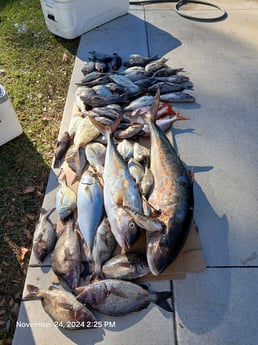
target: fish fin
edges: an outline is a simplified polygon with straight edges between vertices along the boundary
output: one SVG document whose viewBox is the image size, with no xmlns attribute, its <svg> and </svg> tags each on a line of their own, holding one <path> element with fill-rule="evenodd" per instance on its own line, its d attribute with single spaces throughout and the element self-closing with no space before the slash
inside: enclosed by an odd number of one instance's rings
<svg viewBox="0 0 258 345">
<path fill-rule="evenodd" d="M 70 311 L 74 311 L 73 306 L 69 303 L 62 302 L 57 304 L 59 305 L 59 306 L 64 309 Z"/>
<path fill-rule="evenodd" d="M 94 118 L 90 116 L 89 117 L 89 118 L 92 123 L 100 132 L 102 134 L 106 136 L 107 136 L 107 134 L 111 135 L 112 134 L 116 131 L 121 121 L 122 117 L 122 116 L 120 113 L 119 115 L 115 121 L 109 125 L 105 125 L 99 122 Z"/>
<path fill-rule="evenodd" d="M 172 297 L 172 292 L 170 291 L 167 291 L 163 292 L 155 292 L 154 295 L 155 295 L 153 303 L 154 303 L 163 309 L 169 312 L 173 312 L 173 310 L 169 303 L 168 304 L 167 299 Z"/>
<path fill-rule="evenodd" d="M 160 95 L 160 91 L 161 90 L 157 89 L 153 102 L 149 111 L 149 112 L 146 113 L 145 117 L 149 118 L 149 119 L 151 122 L 156 120 L 157 115 L 159 107 Z"/>
<path fill-rule="evenodd" d="M 39 294 L 39 288 L 36 286 L 29 284 L 27 284 L 27 289 L 29 293 L 29 294 L 24 297 L 23 298 L 22 300 L 24 301 L 33 300 L 40 297 Z"/>
<path fill-rule="evenodd" d="M 119 289 L 112 287 L 111 287 L 109 291 L 108 289 L 109 294 L 112 294 L 119 297 L 124 298 L 128 298 L 128 295 Z"/>
<path fill-rule="evenodd" d="M 191 169 L 187 170 L 187 173 L 190 180 L 193 185 L 195 179 L 194 178 L 194 171 L 193 166 Z"/>
<path fill-rule="evenodd" d="M 48 290 L 52 291 L 55 290 L 60 290 L 60 288 L 59 287 L 54 285 L 50 285 L 48 288 Z"/>
</svg>

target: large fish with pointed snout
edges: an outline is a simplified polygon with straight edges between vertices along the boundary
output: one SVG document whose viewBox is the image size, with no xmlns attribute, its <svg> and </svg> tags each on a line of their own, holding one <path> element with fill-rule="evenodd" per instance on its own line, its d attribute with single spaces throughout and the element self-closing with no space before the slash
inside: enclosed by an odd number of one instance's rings
<svg viewBox="0 0 258 345">
<path fill-rule="evenodd" d="M 139 231 L 136 224 L 123 208 L 123 203 L 129 206 L 131 206 L 139 212 L 142 210 L 140 193 L 133 178 L 130 173 L 126 163 L 118 151 L 112 139 L 111 135 L 117 128 L 121 120 L 121 115 L 110 125 L 104 125 L 98 122 L 94 118 L 90 118 L 92 122 L 107 138 L 107 145 L 103 175 L 104 183 L 104 205 L 110 224 L 112 233 L 113 233 L 120 247 L 124 249 L 130 248 L 138 236 Z"/>
<path fill-rule="evenodd" d="M 177 256 L 181 250 L 187 237 L 192 223 L 194 206 L 193 183 L 188 172 L 167 137 L 156 124 L 155 118 L 159 105 L 159 98 L 160 94 L 158 90 L 149 113 L 145 117 L 150 129 L 151 151 L 150 168 L 154 178 L 154 183 L 148 199 L 150 205 L 162 213 L 157 218 L 165 224 L 165 230 L 158 232 L 151 232 L 147 231 L 147 260 L 152 273 L 156 276 L 163 271 Z"/>
</svg>

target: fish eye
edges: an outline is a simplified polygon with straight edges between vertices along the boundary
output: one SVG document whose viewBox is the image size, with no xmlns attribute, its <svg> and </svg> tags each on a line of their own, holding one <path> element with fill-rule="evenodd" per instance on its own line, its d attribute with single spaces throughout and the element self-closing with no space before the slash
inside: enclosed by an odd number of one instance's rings
<svg viewBox="0 0 258 345">
<path fill-rule="evenodd" d="M 132 221 L 129 221 L 128 226 L 128 228 L 132 229 L 136 227 L 136 223 L 135 225 L 134 221 L 130 220 Z"/>
</svg>

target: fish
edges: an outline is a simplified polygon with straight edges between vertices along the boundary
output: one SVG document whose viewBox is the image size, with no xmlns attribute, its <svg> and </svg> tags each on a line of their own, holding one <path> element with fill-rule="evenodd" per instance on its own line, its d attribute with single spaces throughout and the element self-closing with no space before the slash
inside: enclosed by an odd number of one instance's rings
<svg viewBox="0 0 258 345">
<path fill-rule="evenodd" d="M 116 246 L 116 242 L 111 230 L 111 228 L 108 220 L 105 216 L 100 224 L 97 229 L 96 235 L 95 235 L 92 253 L 92 257 L 94 264 L 94 273 L 92 279 L 101 278 L 103 278 L 102 271 L 102 267 L 103 263 L 107 261 L 111 257 L 114 250 Z"/>
<path fill-rule="evenodd" d="M 136 70 L 138 71 L 134 71 L 126 73 L 126 77 L 130 79 L 131 81 L 135 83 L 135 82 L 147 77 L 148 77 L 149 73 L 147 71 L 143 70 Z"/>
<path fill-rule="evenodd" d="M 131 81 L 126 75 L 116 74 L 111 74 L 110 77 L 111 80 L 120 85 L 126 88 L 132 94 L 137 94 L 140 90 L 139 86 L 138 86 Z"/>
<path fill-rule="evenodd" d="M 89 62 L 85 62 L 83 68 L 82 67 L 81 71 L 83 74 L 84 75 L 88 74 L 94 71 L 95 67 L 95 65 L 93 61 L 87 61 Z"/>
<path fill-rule="evenodd" d="M 124 161 L 128 161 L 133 155 L 133 147 L 134 147 L 132 143 L 128 140 L 127 139 L 123 139 L 117 146 L 117 149 L 119 153 L 120 153 L 124 160 Z"/>
<path fill-rule="evenodd" d="M 70 292 L 64 290 L 53 285 L 49 286 L 48 290 L 41 289 L 36 286 L 27 283 L 27 289 L 29 294 L 24 297 L 22 301 L 26 301 L 40 299 L 42 306 L 46 313 L 50 316 L 53 321 L 55 326 L 62 328 L 71 329 L 92 328 L 96 322 L 96 319 L 94 315 L 88 308 L 78 301 L 74 295 Z"/>
<path fill-rule="evenodd" d="M 133 155 L 134 159 L 140 162 L 145 160 L 149 160 L 150 154 L 150 149 L 142 145 L 137 142 L 135 142 L 133 148 Z"/>
<path fill-rule="evenodd" d="M 73 139 L 78 128 L 82 122 L 84 122 L 84 117 L 81 112 L 79 113 L 77 113 L 72 116 L 69 124 L 68 131 L 69 134 Z"/>
<path fill-rule="evenodd" d="M 93 140 L 98 137 L 100 133 L 94 125 L 93 126 L 90 120 L 89 121 L 89 117 L 86 112 L 86 114 L 85 118 L 81 121 L 79 121 L 78 126 L 77 126 L 73 141 L 75 149 L 79 149 L 80 147 L 84 147 Z"/>
<path fill-rule="evenodd" d="M 145 70 L 148 72 L 154 73 L 160 69 L 162 68 L 166 68 L 168 67 L 166 63 L 169 60 L 166 58 L 161 58 L 155 61 L 151 62 L 150 62 L 146 65 L 145 66 Z M 153 74 L 152 76 L 154 76 Z"/>
<path fill-rule="evenodd" d="M 134 83 L 142 89 L 144 90 L 148 90 L 146 89 L 153 84 L 158 81 L 158 78 L 149 77 L 145 77 L 143 78 L 142 78 L 138 80 L 134 81 Z"/>
<path fill-rule="evenodd" d="M 94 142 L 87 145 L 86 145 L 85 149 L 85 153 L 88 161 L 92 168 L 98 173 L 102 175 L 103 174 L 104 166 L 106 152 L 106 148 L 103 144 L 96 142 Z"/>
<path fill-rule="evenodd" d="M 44 260 L 50 252 L 52 252 L 56 242 L 56 233 L 54 224 L 52 222 L 49 217 L 55 210 L 55 208 L 53 208 L 49 210 L 42 209 L 39 221 L 36 225 L 35 230 L 33 237 L 33 251 L 37 259 L 41 262 L 45 261 Z"/>
<path fill-rule="evenodd" d="M 128 98 L 126 94 L 122 95 L 118 95 L 106 96 L 105 97 L 98 95 L 93 95 L 81 96 L 81 98 L 85 104 L 90 106 L 93 107 L 102 107 L 112 103 L 126 103 L 128 102 Z"/>
<path fill-rule="evenodd" d="M 59 177 L 59 182 L 61 185 L 56 194 L 56 207 L 57 213 L 63 222 L 68 216 L 70 216 L 77 207 L 76 195 L 74 191 L 70 188 L 67 185 L 65 172 L 64 174 L 63 171 Z"/>
<path fill-rule="evenodd" d="M 68 132 L 69 131 L 65 131 L 57 142 L 55 150 L 54 164 L 54 168 L 60 168 L 62 161 L 66 153 L 72 142 L 72 139 Z"/>
<path fill-rule="evenodd" d="M 92 256 L 92 251 L 94 240 L 96 233 L 98 227 L 102 219 L 104 208 L 103 190 L 98 178 L 95 173 L 88 170 L 86 170 L 82 176 L 78 187 L 77 196 L 77 204 L 78 222 L 79 228 L 82 234 L 87 246 L 87 256 L 90 262 Z"/>
<path fill-rule="evenodd" d="M 142 124 L 134 124 L 132 125 L 125 127 L 127 128 L 120 129 L 115 132 L 114 137 L 117 139 L 126 139 L 131 138 L 139 133 L 142 129 L 144 125 Z"/>
<path fill-rule="evenodd" d="M 183 70 L 183 68 L 173 68 L 165 66 L 155 71 L 152 75 L 152 77 L 168 77 L 172 75 L 176 75 L 178 72 L 182 72 Z"/>
<path fill-rule="evenodd" d="M 92 88 L 95 92 L 95 94 L 105 97 L 108 97 L 113 95 L 112 91 L 105 85 L 96 85 Z"/>
<path fill-rule="evenodd" d="M 75 101 L 76 105 L 80 112 L 81 111 L 85 111 L 86 109 L 85 105 L 81 98 L 81 95 L 85 95 L 84 96 L 88 95 L 92 95 L 96 94 L 96 93 L 93 88 L 92 88 L 85 86 L 78 86 L 76 90 L 75 97 Z"/>
<path fill-rule="evenodd" d="M 75 183 L 77 181 L 81 178 L 82 174 L 83 171 L 86 166 L 87 162 L 86 159 L 85 152 L 84 148 L 81 147 L 78 149 L 73 146 L 71 146 L 69 150 L 67 152 L 65 158 L 65 160 L 68 165 L 73 171 L 75 173 L 75 177 L 72 182 L 71 184 Z"/>
<path fill-rule="evenodd" d="M 111 55 L 99 52 L 97 52 L 94 50 L 88 53 L 91 54 L 92 57 L 100 61 L 106 62 L 110 62 L 112 60 L 112 56 Z"/>
<path fill-rule="evenodd" d="M 144 174 L 140 182 L 139 187 L 140 191 L 143 196 L 148 197 L 149 194 L 152 187 L 154 183 L 154 180 L 153 175 L 151 171 L 146 164 L 145 167 Z"/>
<path fill-rule="evenodd" d="M 94 60 L 93 59 L 94 63 L 95 70 L 101 73 L 104 73 L 108 71 L 109 70 L 109 66 L 106 62 L 95 59 Z"/>
<path fill-rule="evenodd" d="M 121 206 L 123 199 L 127 205 L 134 205 L 135 209 L 141 211 L 142 208 L 141 203 L 141 198 L 140 193 L 128 169 L 127 165 L 118 151 L 116 146 L 112 138 L 112 135 L 119 125 L 121 120 L 121 115 L 109 126 L 105 126 L 99 123 L 91 117 L 92 123 L 96 126 L 107 139 L 107 147 L 103 174 L 104 186 L 104 200 L 105 210 L 110 223 L 112 232 L 115 237 L 117 242 L 122 249 L 128 249 L 136 240 L 139 234 L 139 230 L 135 224 Z"/>
<path fill-rule="evenodd" d="M 144 67 L 149 63 L 158 59 L 159 58 L 158 55 L 152 56 L 153 57 L 148 57 L 138 54 L 130 54 L 127 59 L 124 61 L 123 65 L 127 67 L 137 66 L 141 66 Z"/>
<path fill-rule="evenodd" d="M 122 59 L 117 53 L 113 53 L 113 56 L 111 62 L 111 69 L 115 71 L 117 70 L 121 67 L 122 63 Z"/>
<path fill-rule="evenodd" d="M 74 229 L 74 220 L 71 218 L 65 223 L 60 231 L 51 259 L 51 267 L 55 274 L 67 283 L 67 285 L 73 289 L 78 286 L 80 277 L 81 265 L 81 256 L 80 245 L 77 233 Z"/>
<path fill-rule="evenodd" d="M 101 77 L 105 77 L 108 75 L 105 73 L 100 72 L 96 71 L 94 71 L 90 73 L 84 76 L 84 77 L 81 81 L 81 83 L 87 83 L 95 80 Z"/>
<path fill-rule="evenodd" d="M 146 275 L 150 272 L 145 254 L 138 252 L 129 252 L 124 254 L 120 254 L 113 257 L 106 261 L 102 267 L 102 271 L 105 279 L 113 279 L 132 280 L 137 279 Z"/>
<path fill-rule="evenodd" d="M 170 93 L 164 94 L 160 96 L 160 100 L 162 101 L 180 103 L 191 103 L 195 102 L 195 97 L 187 93 L 183 92 L 172 92 Z"/>
<path fill-rule="evenodd" d="M 153 79 L 156 79 L 156 81 L 163 81 L 175 83 L 184 83 L 189 81 L 189 77 L 182 75 L 175 74 L 175 75 L 166 76 L 162 77 L 157 77 Z"/>
<path fill-rule="evenodd" d="M 146 96 L 142 96 L 136 99 L 135 99 L 128 104 L 128 106 L 124 107 L 124 111 L 129 111 L 152 104 L 154 98 L 153 96 L 145 95 Z"/>
<path fill-rule="evenodd" d="M 136 183 L 137 186 L 139 186 L 140 180 L 143 178 L 144 174 L 144 168 L 141 164 L 140 162 L 133 158 L 130 158 L 128 162 L 128 165 L 129 171 L 131 175 L 134 179 Z"/>
<path fill-rule="evenodd" d="M 110 82 L 110 75 L 108 73 L 104 73 L 98 72 L 102 74 L 97 78 L 92 79 L 94 80 L 87 81 L 83 81 L 87 78 L 85 77 L 80 83 L 76 83 L 77 86 L 85 86 L 92 87 L 98 85 L 102 85 L 106 84 Z M 88 77 L 89 79 L 89 74 Z M 93 71 L 92 73 L 94 73 Z"/>
<path fill-rule="evenodd" d="M 135 283 L 117 279 L 107 279 L 93 283 L 87 286 L 79 287 L 74 292 L 79 295 L 76 297 L 83 303 L 85 303 L 95 310 L 103 314 L 117 317 L 127 315 L 137 311 L 139 311 L 148 307 L 150 303 L 154 303 L 169 312 L 172 312 L 172 308 L 166 300 L 171 297 L 172 293 L 170 292 L 152 292 Z"/>
<path fill-rule="evenodd" d="M 92 109 L 92 112 L 93 114 L 102 115 L 111 119 L 114 120 L 119 116 L 122 112 L 120 107 L 116 109 L 113 109 L 108 105 L 104 107 L 97 107 Z"/>
<path fill-rule="evenodd" d="M 155 121 L 155 116 L 158 110 L 160 93 L 157 91 L 150 111 L 145 117 L 150 130 L 151 150 L 150 168 L 154 178 L 154 185 L 150 192 L 148 199 L 149 204 L 154 208 L 162 212 L 157 218 L 166 225 L 164 233 L 160 232 L 147 232 L 147 260 L 150 268 L 153 275 L 157 275 L 164 271 L 166 267 L 175 260 L 183 246 L 189 233 L 193 219 L 194 204 L 193 181 L 172 145 L 164 133 L 160 130 Z"/>
<path fill-rule="evenodd" d="M 114 82 L 110 82 L 106 84 L 105 83 L 106 87 L 107 87 L 111 90 L 113 94 L 117 94 L 121 95 L 126 93 L 126 88 L 121 85 L 118 84 Z"/>
<path fill-rule="evenodd" d="M 141 71 L 145 71 L 145 68 L 141 66 L 134 66 L 126 68 L 123 72 L 125 74 L 129 74 L 133 72 Z"/>
<path fill-rule="evenodd" d="M 147 88 L 147 91 L 151 93 L 156 93 L 157 89 L 159 89 L 161 94 L 172 92 L 184 91 L 184 88 L 182 84 L 178 84 L 166 82 L 158 82 L 154 84 L 153 84 Z"/>
</svg>

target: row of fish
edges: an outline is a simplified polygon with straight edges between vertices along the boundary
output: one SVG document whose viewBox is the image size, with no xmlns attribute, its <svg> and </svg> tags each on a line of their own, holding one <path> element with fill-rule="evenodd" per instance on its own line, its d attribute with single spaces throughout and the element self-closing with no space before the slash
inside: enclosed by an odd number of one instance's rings
<svg viewBox="0 0 258 345">
<path fill-rule="evenodd" d="M 48 254 L 52 253 L 51 262 L 52 270 L 72 288 L 73 293 L 64 292 L 51 287 L 46 291 L 28 285 L 29 295 L 26 299 L 43 298 L 42 305 L 54 320 L 62 320 L 61 315 L 65 315 L 66 320 L 94 320 L 94 315 L 85 311 L 87 306 L 105 314 L 116 316 L 124 315 L 145 308 L 151 301 L 170 311 L 172 309 L 166 301 L 172 293 L 153 293 L 130 281 L 149 274 L 159 275 L 173 262 L 183 247 L 192 223 L 194 202 L 192 176 L 185 168 L 164 132 L 172 126 L 175 121 L 188 119 L 173 108 L 171 103 L 162 96 L 172 97 L 170 92 L 161 94 L 162 84 L 173 83 L 190 88 L 189 79 L 178 73 L 181 69 L 173 70 L 166 65 L 167 59 L 149 58 L 134 54 L 123 62 L 129 68 L 120 73 L 92 71 L 86 67 L 91 62 L 101 61 L 103 54 L 92 52 L 92 58 L 82 71 L 84 78 L 77 89 L 75 102 L 78 108 L 78 114 L 72 116 L 68 131 L 63 134 L 57 145 L 55 153 L 54 167 L 62 169 L 59 177 L 60 187 L 56 195 L 56 210 L 59 220 L 58 237 L 50 217 L 54 210 L 43 211 L 34 235 L 33 248 L 36 257 L 42 262 Z M 62 313 L 57 315 L 52 309 L 55 298 L 65 298 L 69 300 L 68 314 Z M 146 238 L 146 243 L 140 252 L 134 251 L 133 247 L 143 232 Z M 153 91 L 135 82 L 152 78 Z M 140 136 L 150 137 L 150 148 L 139 143 Z M 67 169 L 73 172 L 72 184 L 67 183 L 66 175 Z M 180 96 L 181 102 L 185 94 L 181 91 L 172 92 L 173 97 Z M 174 78 L 169 81 L 164 79 L 157 82 L 157 78 Z M 119 254 L 116 250 L 118 246 L 123 250 Z M 111 64 L 110 55 L 108 60 L 103 62 Z M 82 301 L 80 309 L 75 305 Z M 61 310 L 65 303 L 60 301 Z M 104 93 L 111 89 L 110 95 Z M 77 311 L 82 309 L 77 318 Z M 103 74 L 96 77 L 97 73 Z"/>
</svg>

